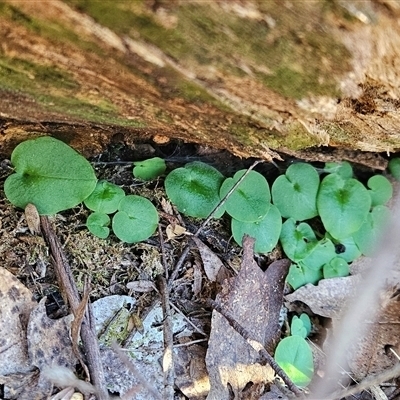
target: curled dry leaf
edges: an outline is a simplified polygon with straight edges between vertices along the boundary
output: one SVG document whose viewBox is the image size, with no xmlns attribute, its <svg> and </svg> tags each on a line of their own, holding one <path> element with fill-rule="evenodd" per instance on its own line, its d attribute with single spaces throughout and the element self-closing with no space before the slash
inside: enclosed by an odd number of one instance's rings
<svg viewBox="0 0 400 400">
<path fill-rule="evenodd" d="M 139 280 L 141 281 L 136 281 L 128 282 L 127 284 L 127 288 L 132 290 L 136 292 L 142 292 L 142 293 L 146 292 L 150 292 L 156 289 L 155 288 L 153 281 L 143 280 Z"/>
<path fill-rule="evenodd" d="M 166 228 L 167 240 L 171 240 L 177 237 L 181 236 L 185 234 L 189 234 L 191 233 L 187 232 L 185 228 L 177 224 L 169 224 Z"/>
<path fill-rule="evenodd" d="M 25 217 L 29 230 L 30 231 L 32 235 L 39 234 L 40 232 L 40 217 L 37 209 L 34 204 L 28 203 L 25 208 Z"/>
<path fill-rule="evenodd" d="M 222 283 L 223 279 L 229 277 L 229 273 L 224 265 L 217 255 L 206 245 L 199 239 L 194 236 L 192 238 L 196 245 L 199 250 L 201 258 L 202 259 L 205 272 L 208 279 L 213 282 L 217 281 L 218 283 Z"/>
</svg>

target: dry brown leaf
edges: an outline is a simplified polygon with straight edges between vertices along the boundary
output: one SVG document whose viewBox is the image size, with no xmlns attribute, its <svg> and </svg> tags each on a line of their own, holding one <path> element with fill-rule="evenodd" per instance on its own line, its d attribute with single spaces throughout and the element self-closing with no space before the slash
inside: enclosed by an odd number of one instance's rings
<svg viewBox="0 0 400 400">
<path fill-rule="evenodd" d="M 238 275 L 225 283 L 222 292 L 217 296 L 217 300 L 221 305 L 236 321 L 252 334 L 252 338 L 263 344 L 270 351 L 274 348 L 276 340 L 280 333 L 279 316 L 283 300 L 283 288 L 289 265 L 288 260 L 279 260 L 270 265 L 265 273 L 261 269 L 255 261 L 253 251 L 254 239 L 246 237 L 243 243 L 243 256 L 241 269 Z M 250 347 L 244 338 L 232 328 L 223 316 L 214 310 L 212 318 L 212 326 L 206 359 L 206 363 L 209 374 L 211 390 L 207 399 L 212 400 L 222 400 L 230 398 L 230 388 L 236 396 L 241 396 L 243 390 L 250 381 L 254 390 L 259 390 L 264 383 L 272 382 L 275 373 L 269 365 L 261 365 L 257 363 L 258 353 Z"/>
<path fill-rule="evenodd" d="M 203 262 L 204 269 L 207 277 L 211 282 L 217 281 L 218 283 L 222 283 L 223 279 L 229 277 L 229 273 L 224 265 L 217 255 L 206 245 L 199 239 L 194 236 L 192 238 L 196 245 L 199 250 L 201 258 Z"/>
<path fill-rule="evenodd" d="M 167 240 L 171 240 L 184 234 L 188 234 L 188 233 L 185 228 L 177 224 L 173 223 L 174 224 L 169 224 L 166 228 Z"/>
<path fill-rule="evenodd" d="M 210 385 L 205 363 L 205 357 L 206 349 L 202 346 L 194 344 L 187 347 L 179 347 L 174 350 L 174 359 L 176 380 L 175 383 L 185 396 L 193 400 L 202 399 L 207 395 L 210 389 Z"/>
</svg>

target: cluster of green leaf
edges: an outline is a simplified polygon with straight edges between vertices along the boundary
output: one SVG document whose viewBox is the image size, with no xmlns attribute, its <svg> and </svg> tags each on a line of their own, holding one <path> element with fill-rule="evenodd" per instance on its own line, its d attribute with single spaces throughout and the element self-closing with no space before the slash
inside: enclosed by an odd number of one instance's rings
<svg viewBox="0 0 400 400">
<path fill-rule="evenodd" d="M 74 207 L 82 202 L 92 211 L 87 220 L 87 226 L 90 232 L 101 238 L 107 238 L 110 232 L 110 224 L 115 235 L 124 242 L 132 243 L 144 240 L 151 236 L 157 228 L 159 218 L 156 208 L 149 200 L 141 196 L 131 195 L 126 196 L 122 188 L 107 181 L 97 181 L 93 168 L 87 160 L 66 144 L 51 137 L 42 137 L 26 141 L 18 145 L 14 150 L 11 157 L 11 161 L 15 169 L 13 174 L 6 179 L 4 186 L 6 196 L 13 205 L 24 209 L 28 203 L 34 204 L 41 215 L 50 215 Z M 165 171 L 165 162 L 159 158 L 141 163 L 137 163 L 133 172 L 135 176 L 143 180 L 151 179 L 159 173 Z"/>
<path fill-rule="evenodd" d="M 300 317 L 294 316 L 291 323 L 291 335 L 283 339 L 279 342 L 275 352 L 274 358 L 278 364 L 285 372 L 296 386 L 305 387 L 310 383 L 314 373 L 314 368 L 312 351 L 309 344 L 307 343 L 306 338 L 311 333 L 311 321 L 307 314 L 302 313 Z"/>
<path fill-rule="evenodd" d="M 268 253 L 280 242 L 286 255 L 293 262 L 286 281 L 295 289 L 307 283 L 316 283 L 322 278 L 346 276 L 351 262 L 362 254 L 369 256 L 372 252 L 390 212 L 385 205 L 392 195 L 392 184 L 382 175 L 371 176 L 366 187 L 354 177 L 350 163 L 326 163 L 321 180 L 319 173 L 311 164 L 295 163 L 273 182 L 271 189 L 265 177 L 255 171 L 251 171 L 242 179 L 246 171 L 241 169 L 231 177 L 224 177 L 216 168 L 201 162 L 193 162 L 171 171 L 165 178 L 165 189 L 168 197 L 180 212 L 192 217 L 205 218 L 214 211 L 214 217 L 219 218 L 226 212 L 231 218 L 231 230 L 235 241 L 241 245 L 243 235 L 247 234 L 255 238 L 255 252 Z M 131 243 L 144 240 L 153 234 L 158 223 L 158 213 L 150 201 L 140 196 L 126 195 L 121 188 L 107 181 L 97 181 L 93 168 L 88 161 L 63 142 L 50 137 L 43 137 L 21 143 L 14 150 L 11 159 L 16 171 L 5 182 L 5 195 L 14 205 L 23 208 L 29 203 L 33 203 L 41 214 L 52 214 L 73 207 L 82 202 L 93 212 L 88 218 L 87 227 L 95 235 L 101 238 L 108 237 L 111 227 L 115 235 L 123 241 Z M 134 163 L 133 174 L 137 179 L 152 180 L 165 173 L 166 165 L 163 159 L 155 158 Z M 400 163 L 394 158 L 388 165 L 394 176 L 400 175 Z M 220 204 L 237 183 L 235 190 Z M 318 231 L 313 230 L 316 225 L 320 227 Z"/>
<path fill-rule="evenodd" d="M 236 243 L 241 244 L 243 235 L 247 234 L 255 238 L 255 252 L 268 253 L 280 242 L 286 255 L 293 262 L 287 278 L 288 283 L 295 289 L 307 283 L 315 283 L 324 278 L 348 276 L 350 263 L 362 254 L 371 255 L 389 215 L 389 210 L 385 205 L 392 195 L 392 185 L 388 179 L 380 175 L 372 176 L 367 183 L 367 187 L 353 177 L 353 170 L 349 162 L 327 163 L 323 172 L 324 176 L 320 181 L 320 175 L 312 165 L 304 163 L 297 163 L 290 166 L 284 175 L 279 176 L 274 182 L 270 191 L 268 181 L 259 172 L 251 171 L 215 213 L 215 217 L 220 217 L 225 211 L 230 215 L 232 233 Z M 210 214 L 244 174 L 244 170 L 239 171 L 232 177 L 226 179 L 215 168 L 200 162 L 194 162 L 173 171 L 166 177 L 165 184 L 167 196 L 180 212 L 193 217 L 204 218 Z M 322 230 L 315 232 L 311 225 L 317 226 L 322 224 Z"/>
</svg>

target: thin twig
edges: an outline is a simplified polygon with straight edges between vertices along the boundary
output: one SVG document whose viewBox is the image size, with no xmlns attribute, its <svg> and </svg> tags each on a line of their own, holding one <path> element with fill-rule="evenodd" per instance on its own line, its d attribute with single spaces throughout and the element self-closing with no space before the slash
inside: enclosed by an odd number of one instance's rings
<svg viewBox="0 0 400 400">
<path fill-rule="evenodd" d="M 232 328 L 239 333 L 254 350 L 257 351 L 261 359 L 269 364 L 273 369 L 277 375 L 279 375 L 291 391 L 297 396 L 303 396 L 303 393 L 299 389 L 277 363 L 271 355 L 267 351 L 261 343 L 251 338 L 251 334 L 240 324 L 225 310 L 215 301 L 210 299 L 207 302 L 209 306 L 210 306 L 224 317 Z"/>
<path fill-rule="evenodd" d="M 78 314 L 80 299 L 79 293 L 73 278 L 70 266 L 64 253 L 60 242 L 53 229 L 47 216 L 41 216 L 41 222 L 44 236 L 50 247 L 52 255 L 55 261 L 55 268 L 60 287 L 63 287 L 71 309 L 74 315 Z M 96 396 L 101 400 L 109 400 L 109 395 L 105 383 L 104 372 L 100 356 L 100 352 L 98 344 L 93 316 L 91 312 L 90 304 L 88 303 L 87 312 L 82 321 L 81 330 L 81 334 L 82 342 L 84 346 L 89 370 L 93 385 L 95 386 L 97 391 Z"/>
<path fill-rule="evenodd" d="M 204 222 L 202 223 L 193 236 L 198 237 L 201 232 L 211 220 L 216 212 L 224 205 L 227 200 L 252 170 L 260 163 L 264 162 L 264 160 L 256 160 L 246 171 L 241 177 L 228 192 L 220 201 L 216 206 L 211 212 Z M 190 245 L 186 245 L 179 259 L 175 265 L 172 273 L 168 281 L 169 287 L 173 283 L 177 276 L 185 260 L 190 249 Z"/>
</svg>

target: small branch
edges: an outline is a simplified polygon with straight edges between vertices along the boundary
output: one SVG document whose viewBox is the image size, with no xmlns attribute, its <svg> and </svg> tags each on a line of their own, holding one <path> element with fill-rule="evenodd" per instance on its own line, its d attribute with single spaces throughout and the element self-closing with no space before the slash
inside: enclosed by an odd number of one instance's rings
<svg viewBox="0 0 400 400">
<path fill-rule="evenodd" d="M 68 263 L 60 242 L 53 229 L 47 216 L 40 216 L 44 236 L 50 247 L 52 255 L 55 261 L 54 265 L 59 283 L 67 298 L 73 314 L 79 315 L 80 296 L 72 275 L 71 269 Z M 103 367 L 101 361 L 99 348 L 97 338 L 95 331 L 95 326 L 90 304 L 88 304 L 86 316 L 82 319 L 81 332 L 82 342 L 84 346 L 89 370 L 93 385 L 96 387 L 97 392 L 96 394 L 99 400 L 108 400 L 109 397 L 105 382 Z"/>
<path fill-rule="evenodd" d="M 210 299 L 206 302 L 210 306 L 224 317 L 232 328 L 240 334 L 255 351 L 257 351 L 261 359 L 269 364 L 273 369 L 277 375 L 279 375 L 291 391 L 297 396 L 303 396 L 303 394 L 282 369 L 276 362 L 273 357 L 269 354 L 261 343 L 251 338 L 250 333 L 241 325 L 237 321 L 216 302 Z"/>
<path fill-rule="evenodd" d="M 201 232 L 211 220 L 216 212 L 220 209 L 220 207 L 224 205 L 227 200 L 252 170 L 260 163 L 264 162 L 264 160 L 256 160 L 246 171 L 243 175 L 220 201 L 216 207 L 214 208 L 206 219 L 200 226 L 193 236 L 198 237 Z M 185 260 L 190 249 L 190 245 L 186 245 L 177 263 L 175 264 L 174 269 L 168 281 L 168 285 L 172 284 L 176 278 Z"/>
</svg>

